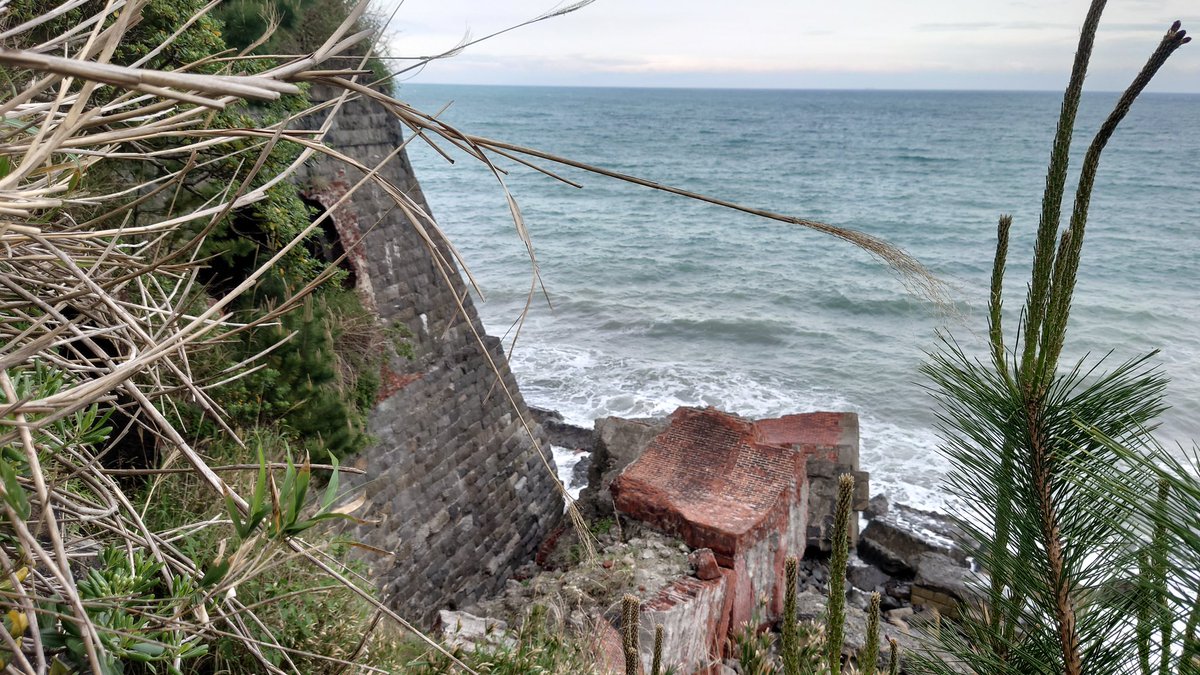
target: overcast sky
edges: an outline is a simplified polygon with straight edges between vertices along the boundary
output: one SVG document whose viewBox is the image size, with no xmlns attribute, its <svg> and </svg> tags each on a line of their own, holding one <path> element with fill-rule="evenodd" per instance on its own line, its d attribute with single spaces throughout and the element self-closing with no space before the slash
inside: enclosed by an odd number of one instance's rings
<svg viewBox="0 0 1200 675">
<path fill-rule="evenodd" d="M 598 0 L 581 10 L 493 38 L 449 59 L 433 62 L 410 81 L 434 83 L 727 87 L 952 89 L 1062 89 L 1088 2 L 1079 0 Z M 404 0 L 390 28 L 391 51 L 399 57 L 443 53 L 468 35 L 474 39 L 542 14 L 556 6 L 544 0 Z M 1200 35 L 1200 4 L 1195 0 L 1111 0 L 1101 26 L 1087 86 L 1092 89 L 1123 90 L 1175 18 Z M 1181 48 L 1156 79 L 1153 91 L 1200 92 L 1200 42 Z M 380 9 L 393 9 L 397 0 L 383 0 Z"/>
</svg>

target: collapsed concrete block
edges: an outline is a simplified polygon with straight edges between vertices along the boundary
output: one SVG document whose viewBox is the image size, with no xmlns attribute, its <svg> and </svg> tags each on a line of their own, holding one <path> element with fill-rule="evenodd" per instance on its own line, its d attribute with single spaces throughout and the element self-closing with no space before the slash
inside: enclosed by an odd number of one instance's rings
<svg viewBox="0 0 1200 675">
<path fill-rule="evenodd" d="M 788 447 L 804 454 L 806 458 L 806 469 L 810 490 L 808 522 L 808 545 L 829 552 L 839 477 L 845 473 L 852 473 L 856 479 L 854 510 L 861 511 L 868 507 L 869 491 L 869 474 L 859 470 L 859 428 L 857 414 L 842 412 L 813 412 L 760 420 L 754 424 L 763 442 Z M 850 541 L 852 547 L 856 544 L 858 532 L 857 519 L 851 519 Z"/>
<path fill-rule="evenodd" d="M 617 512 L 684 540 L 692 548 L 710 548 L 720 566 L 733 572 L 730 626 L 751 620 L 757 597 L 767 598 L 767 621 L 775 620 L 783 609 L 783 562 L 788 555 L 803 556 L 807 539 L 808 491 L 805 468 L 806 455 L 791 448 L 765 443 L 753 422 L 713 409 L 680 408 L 670 416 L 667 428 L 652 440 L 644 452 L 613 481 L 611 488 Z"/>
<path fill-rule="evenodd" d="M 505 621 L 484 617 L 480 617 L 464 612 L 442 610 L 437 613 L 444 645 L 449 648 L 460 648 L 465 652 L 473 652 L 480 648 L 513 648 L 517 642 L 508 632 L 508 625 Z"/>
<path fill-rule="evenodd" d="M 719 658 L 728 629 L 729 607 L 732 597 L 729 590 L 734 574 L 727 570 L 716 578 L 708 581 L 692 577 L 679 578 L 643 605 L 639 633 L 640 655 L 645 673 L 649 672 L 652 661 L 655 627 L 661 624 L 664 629 L 663 664 L 676 667 L 682 673 L 701 673 Z"/>
</svg>

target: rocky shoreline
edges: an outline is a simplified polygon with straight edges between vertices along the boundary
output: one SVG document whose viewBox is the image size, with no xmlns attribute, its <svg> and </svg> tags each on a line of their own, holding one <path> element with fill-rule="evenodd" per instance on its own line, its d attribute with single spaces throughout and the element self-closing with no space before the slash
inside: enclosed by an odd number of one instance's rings
<svg viewBox="0 0 1200 675">
<path fill-rule="evenodd" d="M 734 429 L 753 429 L 761 448 L 772 449 L 789 420 L 751 422 L 711 410 L 682 409 L 669 419 L 600 418 L 592 430 L 566 424 L 555 411 L 530 409 L 553 445 L 584 454 L 565 481 L 568 488 L 583 488 L 577 504 L 588 523 L 596 545 L 594 561 L 576 532 L 566 525 L 546 539 L 535 561 L 522 567 L 500 595 L 459 611 L 442 611 L 440 620 L 447 642 L 469 648 L 481 641 L 503 640 L 510 627 L 519 626 L 532 605 L 543 606 L 560 625 L 593 638 L 601 667 L 617 673 L 623 670 L 618 633 L 620 597 L 629 592 L 643 599 L 642 632 L 657 624 L 676 640 L 664 648 L 686 672 L 722 674 L 742 672 L 736 660 L 715 661 L 710 655 L 724 651 L 727 637 L 747 619 L 765 629 L 778 622 L 781 590 L 767 578 L 776 572 L 780 536 L 792 536 L 793 548 L 803 548 L 797 609 L 802 620 L 819 618 L 824 612 L 829 574 L 824 516 L 822 475 L 848 468 L 860 476 L 863 495 L 856 507 L 867 524 L 855 538 L 847 574 L 847 624 L 843 652 L 855 656 L 865 641 L 866 610 L 872 592 L 881 593 L 883 639 L 894 638 L 903 648 L 915 649 L 914 626 L 952 616 L 967 593 L 971 562 L 960 545 L 961 533 L 948 517 L 899 504 L 892 505 L 881 495 L 866 500 L 866 474 L 857 470 L 857 419 L 853 419 L 853 467 L 839 466 L 834 456 L 841 445 L 804 446 L 810 455 L 801 503 L 808 512 L 803 533 L 771 532 L 760 539 L 773 542 L 769 561 L 762 563 L 763 546 L 748 538 L 740 545 L 748 554 L 692 545 L 703 542 L 699 524 L 681 525 L 670 519 L 655 521 L 660 504 L 641 509 L 650 515 L 638 517 L 639 506 L 627 497 L 638 471 L 634 469 L 614 487 L 613 483 L 653 445 L 652 454 L 671 450 L 662 439 L 679 437 L 681 423 L 730 425 Z M 796 529 L 776 517 L 776 530 Z M 737 593 L 750 582 L 754 598 Z M 649 631 L 642 639 L 643 651 L 653 640 Z M 712 428 L 705 428 L 706 439 L 713 437 Z M 715 503 L 729 496 L 717 494 Z"/>
</svg>

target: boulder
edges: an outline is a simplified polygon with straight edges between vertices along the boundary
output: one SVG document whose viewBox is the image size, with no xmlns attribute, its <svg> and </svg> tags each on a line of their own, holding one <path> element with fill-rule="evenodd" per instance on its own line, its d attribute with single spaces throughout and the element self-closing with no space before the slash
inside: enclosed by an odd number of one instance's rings
<svg viewBox="0 0 1200 675">
<path fill-rule="evenodd" d="M 857 565 L 853 562 L 848 566 L 847 579 L 853 587 L 866 592 L 881 591 L 892 578 L 877 567 L 857 561 Z"/>
<path fill-rule="evenodd" d="M 550 441 L 555 446 L 588 452 L 592 452 L 594 443 L 594 436 L 592 430 L 570 424 L 565 421 L 560 413 L 556 411 L 529 406 L 528 408 L 534 420 L 542 427 Z"/>
<path fill-rule="evenodd" d="M 578 505 L 585 517 L 594 520 L 610 516 L 614 514 L 609 488 L 612 482 L 628 465 L 639 457 L 653 438 L 666 428 L 666 419 L 639 419 L 631 420 L 615 417 L 607 417 L 596 420 L 593 435 L 592 455 L 589 463 L 587 487 L 581 492 Z"/>
<path fill-rule="evenodd" d="M 577 487 L 587 488 L 588 482 L 588 478 L 592 456 L 590 453 L 585 453 L 576 463 L 572 469 L 568 487 L 573 489 Z"/>
<path fill-rule="evenodd" d="M 950 557 L 937 553 L 928 552 L 921 555 L 916 576 L 912 584 L 911 598 L 912 604 L 938 610 L 942 614 L 952 618 L 957 616 L 959 605 L 970 598 L 972 594 L 970 583 L 972 578 L 972 572 Z"/>
<path fill-rule="evenodd" d="M 890 506 L 886 515 L 873 517 L 861 535 L 858 544 L 858 552 L 863 559 L 876 565 L 889 574 L 911 579 L 917 572 L 921 556 L 926 553 L 940 553 L 964 565 L 967 560 L 967 553 L 958 542 L 963 538 L 962 532 L 948 516 L 898 504 Z"/>
<path fill-rule="evenodd" d="M 868 519 L 881 518 L 888 514 L 890 502 L 885 495 L 880 494 L 873 497 L 869 500 L 867 507 L 863 513 Z"/>
<path fill-rule="evenodd" d="M 444 645 L 448 648 L 460 648 L 465 652 L 473 652 L 480 647 L 509 648 L 516 646 L 516 641 L 508 632 L 508 624 L 500 620 L 477 616 L 464 612 L 442 610 L 437 614 Z"/>
</svg>

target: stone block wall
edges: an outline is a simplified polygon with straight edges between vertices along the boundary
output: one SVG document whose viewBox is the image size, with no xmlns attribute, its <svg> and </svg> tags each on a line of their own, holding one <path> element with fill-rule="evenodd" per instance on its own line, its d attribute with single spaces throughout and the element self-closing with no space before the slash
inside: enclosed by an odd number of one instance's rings
<svg viewBox="0 0 1200 675">
<path fill-rule="evenodd" d="M 368 430 L 375 443 L 350 462 L 367 473 L 349 482 L 364 492 L 367 502 L 355 513 L 378 523 L 358 527 L 353 533 L 358 540 L 388 553 L 366 558 L 389 603 L 411 620 L 429 624 L 439 609 L 465 604 L 500 590 L 515 569 L 530 559 L 542 539 L 560 521 L 564 505 L 546 466 L 554 467 L 548 443 L 525 406 L 498 340 L 487 337 L 454 263 L 444 277 L 435 261 L 452 259 L 444 241 L 437 239 L 441 255 L 436 257 L 411 222 L 380 187 L 369 186 L 355 192 L 333 215 L 337 234 L 349 251 L 358 289 L 389 330 L 406 333 L 416 356 L 410 360 L 390 354 L 380 400 L 370 416 Z M 343 107 L 325 143 L 372 168 L 403 142 L 403 128 L 392 116 L 367 101 L 352 101 Z M 320 158 L 307 167 L 300 184 L 307 197 L 329 208 L 363 176 L 360 171 Z M 389 161 L 380 174 L 430 212 L 407 157 L 403 152 Z M 323 117 L 301 121 L 303 128 L 318 129 Z M 547 454 L 545 461 L 537 453 L 527 427 Z M 316 87 L 311 95 L 316 100 L 333 94 Z"/>
</svg>

